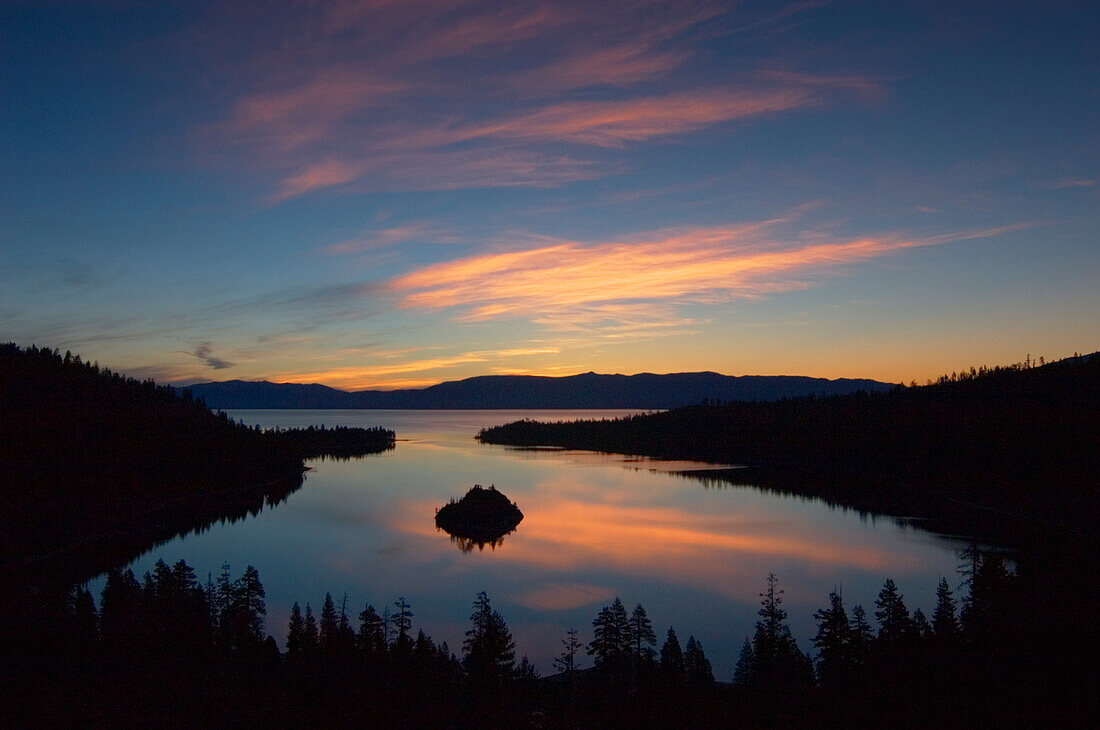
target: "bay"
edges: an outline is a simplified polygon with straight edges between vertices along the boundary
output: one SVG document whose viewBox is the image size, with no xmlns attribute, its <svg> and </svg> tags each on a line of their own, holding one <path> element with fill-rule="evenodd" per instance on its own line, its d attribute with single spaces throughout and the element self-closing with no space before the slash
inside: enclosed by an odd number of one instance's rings
<svg viewBox="0 0 1100 730">
<path fill-rule="evenodd" d="M 826 605 L 829 591 L 841 590 L 849 611 L 858 602 L 872 616 L 874 599 L 886 578 L 894 578 L 910 610 L 920 607 L 931 616 L 936 585 L 943 575 L 954 585 L 961 542 L 810 499 L 779 495 L 749 486 L 714 487 L 675 472 L 713 465 L 553 449 L 525 450 L 478 443 L 473 437 L 480 428 L 525 418 L 550 421 L 624 416 L 632 411 L 241 411 L 227 411 L 235 420 L 264 427 L 381 426 L 395 430 L 398 440 L 394 450 L 356 460 L 312 459 L 304 485 L 282 504 L 235 523 L 223 523 L 163 544 L 130 564 L 139 577 L 160 558 L 170 563 L 185 559 L 203 580 L 227 561 L 236 577 L 248 564 L 257 567 L 267 594 L 267 630 L 283 646 L 291 606 L 295 601 L 319 613 L 327 591 L 348 613 L 354 625 L 367 602 L 380 613 L 401 595 L 412 605 L 414 626 L 459 653 L 475 595 L 484 590 L 514 633 L 518 659 L 524 652 L 545 676 L 568 628 L 576 628 L 583 642 L 591 640 L 591 623 L 600 608 L 620 596 L 629 613 L 638 602 L 646 608 L 661 644 L 672 625 L 683 646 L 691 635 L 701 642 L 720 682 L 730 680 L 742 640 L 752 632 L 767 573 L 777 574 L 794 635 L 805 652 L 812 650 L 813 612 Z M 434 525 L 435 510 L 476 484 L 494 485 L 522 508 L 524 519 L 499 545 L 467 550 Z"/>
</svg>

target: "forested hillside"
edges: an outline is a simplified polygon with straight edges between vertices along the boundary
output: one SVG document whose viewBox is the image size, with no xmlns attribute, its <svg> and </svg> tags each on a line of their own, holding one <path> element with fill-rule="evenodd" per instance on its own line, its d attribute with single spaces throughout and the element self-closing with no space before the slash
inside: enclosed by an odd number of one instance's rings
<svg viewBox="0 0 1100 730">
<path fill-rule="evenodd" d="M 204 383 L 181 389 L 217 409 L 664 409 L 699 403 L 736 400 L 761 401 L 809 395 L 833 395 L 860 391 L 876 392 L 889 389 L 893 384 L 864 379 L 829 379 L 798 376 L 729 376 L 711 372 L 620 375 L 590 373 L 561 377 L 514 375 L 479 376 L 418 389 L 344 391 L 316 384 L 233 381 Z"/>
<path fill-rule="evenodd" d="M 697 406 L 615 420 L 554 423 L 523 421 L 486 429 L 477 436 L 482 442 L 529 446 L 556 446 L 734 464 L 760 465 L 828 471 L 842 481 L 849 476 L 876 477 L 880 483 L 926 487 L 964 501 L 1072 524 L 1091 530 L 1097 511 L 1095 477 L 1100 471 L 1100 355 L 1071 358 L 1037 367 L 1030 363 L 979 369 L 943 377 L 932 385 L 896 388 L 886 393 L 791 399 L 770 403 L 737 402 L 715 406 Z"/>
<path fill-rule="evenodd" d="M 132 557 L 156 542 L 218 519 L 241 517 L 289 494 L 302 483 L 303 458 L 328 453 L 344 456 L 392 447 L 393 432 L 379 430 L 342 429 L 266 432 L 235 423 L 168 386 L 127 378 L 68 353 L 0 344 L 0 511 L 0 570 L 36 570 L 36 564 L 50 562 L 53 573 L 78 575 L 104 570 L 121 557 Z"/>
</svg>

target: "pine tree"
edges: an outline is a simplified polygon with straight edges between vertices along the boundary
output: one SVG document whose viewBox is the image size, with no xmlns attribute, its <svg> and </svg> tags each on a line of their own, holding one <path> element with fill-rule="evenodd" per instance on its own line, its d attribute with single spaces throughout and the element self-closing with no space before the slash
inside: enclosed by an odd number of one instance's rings
<svg viewBox="0 0 1100 730">
<path fill-rule="evenodd" d="M 361 651 L 371 655 L 381 655 L 386 648 L 385 627 L 383 620 L 376 612 L 373 606 L 368 604 L 360 615 L 360 630 L 358 636 L 358 645 Z"/>
<path fill-rule="evenodd" d="M 954 640 L 957 636 L 959 631 L 959 625 L 956 613 L 956 606 L 951 589 L 946 578 L 941 578 L 937 590 L 937 601 L 932 620 L 932 630 L 937 639 L 947 642 Z"/>
<path fill-rule="evenodd" d="M 739 654 L 738 660 L 735 666 L 733 681 L 734 685 L 742 687 L 748 687 L 752 685 L 754 681 L 755 659 L 753 653 L 752 644 L 748 636 L 746 636 Z"/>
<path fill-rule="evenodd" d="M 673 686 L 680 686 L 686 680 L 685 658 L 680 644 L 674 629 L 670 627 L 667 634 L 666 640 L 661 650 L 660 657 L 660 668 L 666 684 Z"/>
<path fill-rule="evenodd" d="M 911 628 L 912 636 L 917 639 L 922 639 L 931 636 L 932 632 L 931 626 L 929 622 L 921 609 L 917 608 L 912 614 L 911 623 Z"/>
<path fill-rule="evenodd" d="M 101 636 L 105 645 L 125 649 L 133 649 L 140 640 L 140 634 L 144 629 L 144 603 L 142 590 L 132 571 L 128 569 L 124 573 L 116 570 L 109 571 L 101 599 Z"/>
<path fill-rule="evenodd" d="M 633 644 L 632 651 L 635 658 L 645 664 L 652 662 L 655 654 L 656 635 L 644 609 L 641 604 L 637 604 L 630 619 L 630 634 Z"/>
<path fill-rule="evenodd" d="M 234 599 L 234 588 L 229 562 L 223 562 L 220 573 L 215 584 L 213 594 L 210 599 L 212 604 L 212 611 L 217 617 L 219 635 L 225 634 L 228 642 L 230 608 Z"/>
<path fill-rule="evenodd" d="M 406 649 L 411 642 L 409 635 L 411 631 L 411 619 L 414 615 L 409 605 L 404 596 L 400 596 L 394 604 L 398 611 L 392 617 L 393 626 L 396 632 L 396 646 L 399 650 Z"/>
<path fill-rule="evenodd" d="M 577 638 L 577 631 L 571 627 L 567 632 L 566 638 L 561 641 L 563 648 L 562 653 L 555 657 L 553 661 L 555 668 L 573 678 L 577 669 L 576 659 L 577 653 L 582 647 Z"/>
<path fill-rule="evenodd" d="M 712 685 L 714 681 L 711 665 L 705 654 L 701 645 L 693 636 L 689 636 L 684 655 L 684 665 L 688 683 L 693 686 L 700 687 Z"/>
<path fill-rule="evenodd" d="M 305 629 L 305 625 L 299 605 L 295 602 L 292 608 L 290 618 L 288 622 L 287 643 L 287 651 L 289 656 L 296 657 L 302 655 Z"/>
<path fill-rule="evenodd" d="M 853 609 L 849 629 L 849 638 L 853 663 L 860 665 L 867 661 L 874 636 L 872 628 L 866 618 L 865 610 L 858 603 Z"/>
<path fill-rule="evenodd" d="M 898 592 L 892 579 L 887 579 L 875 602 L 876 606 L 875 617 L 880 625 L 878 637 L 880 641 L 889 644 L 896 643 L 911 635 L 912 629 L 911 619 L 902 597 Z"/>
<path fill-rule="evenodd" d="M 330 593 L 326 593 L 320 617 L 318 639 L 320 651 L 324 654 L 330 655 L 335 653 L 338 639 L 339 629 L 334 603 Z"/>
<path fill-rule="evenodd" d="M 594 630 L 594 637 L 587 650 L 587 654 L 594 656 L 596 667 L 600 670 L 614 674 L 624 671 L 631 652 L 630 622 L 626 615 L 625 608 L 617 596 L 612 604 L 603 608 L 593 622 Z"/>
<path fill-rule="evenodd" d="M 309 603 L 307 603 L 305 615 L 303 638 L 302 646 L 304 654 L 311 655 L 317 651 L 319 637 L 318 626 Z"/>
<path fill-rule="evenodd" d="M 94 600 L 90 592 L 83 588 L 75 587 L 70 596 L 71 605 L 70 610 L 72 618 L 72 638 L 75 650 L 82 653 L 91 653 L 98 642 L 98 628 L 99 618 L 97 614 Z"/>
<path fill-rule="evenodd" d="M 814 613 L 814 617 L 818 622 L 818 631 L 812 642 L 819 649 L 818 672 L 822 682 L 828 684 L 843 678 L 849 669 L 851 654 L 851 642 L 849 620 L 840 595 L 834 591 L 829 594 L 830 604 L 829 609 L 821 609 Z"/>
<path fill-rule="evenodd" d="M 785 610 L 781 608 L 783 590 L 777 588 L 777 580 L 774 574 L 769 573 L 767 580 L 768 586 L 764 593 L 759 594 L 762 599 L 752 645 L 754 660 L 754 681 L 761 686 L 806 682 L 807 659 L 798 648 L 791 634 Z"/>
<path fill-rule="evenodd" d="M 354 631 L 351 627 L 349 618 L 347 612 L 347 595 L 345 591 L 343 596 L 338 623 L 338 649 L 340 653 L 345 654 L 349 653 L 354 649 L 356 642 L 356 635 Z"/>
<path fill-rule="evenodd" d="M 464 658 L 463 662 L 467 671 L 476 684 L 483 687 L 497 685 L 505 678 L 512 674 L 514 664 L 515 644 L 504 620 L 500 614 L 493 609 L 485 592 L 479 592 L 474 604 L 474 610 L 471 616 L 472 628 L 467 632 L 463 647 Z"/>
<path fill-rule="evenodd" d="M 1012 589 L 1014 576 L 1008 569 L 1003 556 L 995 553 L 978 553 L 974 560 L 971 578 L 970 594 L 964 603 L 960 618 L 960 624 L 968 639 L 979 643 L 1004 642 L 1019 631 L 1019 621 L 1015 613 L 1018 596 Z"/>
</svg>

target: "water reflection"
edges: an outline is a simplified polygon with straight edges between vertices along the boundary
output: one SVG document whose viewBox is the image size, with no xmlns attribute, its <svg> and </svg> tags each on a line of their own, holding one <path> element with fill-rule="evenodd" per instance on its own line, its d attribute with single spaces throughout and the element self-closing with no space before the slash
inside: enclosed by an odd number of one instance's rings
<svg viewBox="0 0 1100 730">
<path fill-rule="evenodd" d="M 132 567 L 139 576 L 160 557 L 170 564 L 184 558 L 202 576 L 228 561 L 234 566 L 256 565 L 267 591 L 268 629 L 282 644 L 292 603 L 320 605 L 326 592 L 347 593 L 350 606 L 385 605 L 403 594 L 415 608 L 417 626 L 437 640 L 460 646 L 466 628 L 471 600 L 485 590 L 507 620 L 519 646 L 544 674 L 550 673 L 564 630 L 573 625 L 587 642 L 594 613 L 619 595 L 629 606 L 642 602 L 660 635 L 672 624 L 691 633 L 706 646 L 717 675 L 728 680 L 744 635 L 752 631 L 764 578 L 770 571 L 780 575 L 793 630 L 806 649 L 816 627 L 811 617 L 834 588 L 842 587 L 847 604 L 871 605 L 886 576 L 894 578 L 910 606 L 930 613 L 939 576 L 952 576 L 957 562 L 951 544 L 887 520 L 869 521 L 813 501 L 746 488 L 705 489 L 699 481 L 652 470 L 660 468 L 684 471 L 706 465 L 669 463 L 579 452 L 519 452 L 477 443 L 471 436 L 481 427 L 529 416 L 558 420 L 567 414 L 447 412 L 293 412 L 249 413 L 246 422 L 285 427 L 311 424 L 385 426 L 398 431 L 397 449 L 358 461 L 316 461 L 307 485 L 277 509 L 266 509 L 259 517 L 176 540 L 142 558 Z M 433 523 L 437 508 L 475 484 L 494 483 L 521 506 L 525 517 L 518 530 L 488 537 L 440 532 Z"/>
<path fill-rule="evenodd" d="M 462 553 L 471 553 L 476 546 L 479 552 L 483 551 L 486 546 L 490 546 L 490 552 L 494 551 L 499 546 L 503 544 L 505 535 L 515 531 L 514 529 L 503 535 L 493 538 L 487 540 L 482 538 L 468 537 L 446 531 L 442 528 L 437 528 L 437 532 L 441 531 L 449 533 L 450 542 L 458 546 Z"/>
</svg>

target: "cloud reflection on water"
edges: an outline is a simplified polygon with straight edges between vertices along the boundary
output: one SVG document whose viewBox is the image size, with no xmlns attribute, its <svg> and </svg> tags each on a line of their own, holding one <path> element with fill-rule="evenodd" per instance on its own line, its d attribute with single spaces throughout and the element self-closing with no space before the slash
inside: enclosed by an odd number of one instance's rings
<svg viewBox="0 0 1100 730">
<path fill-rule="evenodd" d="M 491 559 L 501 565 L 522 566 L 538 572 L 574 576 L 605 570 L 702 588 L 742 600 L 752 600 L 756 584 L 746 584 L 743 576 L 769 570 L 778 563 L 797 562 L 814 571 L 814 566 L 896 574 L 920 569 L 921 558 L 878 546 L 874 540 L 860 540 L 830 524 L 822 525 L 799 519 L 797 513 L 780 520 L 749 507 L 742 511 L 707 512 L 705 502 L 687 507 L 639 503 L 647 498 L 636 489 L 591 483 L 587 470 L 578 474 L 559 474 L 534 484 L 526 494 L 508 495 L 520 501 L 526 518 L 505 544 L 492 551 Z M 437 506 L 426 500 L 404 499 L 397 503 L 389 526 L 398 533 L 435 539 L 425 540 L 425 558 L 432 559 L 455 552 L 453 544 L 435 528 L 431 518 Z M 517 594 L 516 603 L 532 608 L 577 607 L 602 598 L 589 599 L 589 594 L 609 597 L 610 591 L 595 586 L 567 583 L 552 583 Z M 649 498 L 657 502 L 663 495 L 654 492 Z"/>
</svg>

